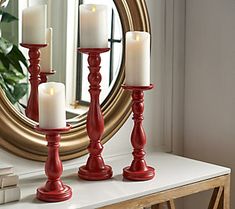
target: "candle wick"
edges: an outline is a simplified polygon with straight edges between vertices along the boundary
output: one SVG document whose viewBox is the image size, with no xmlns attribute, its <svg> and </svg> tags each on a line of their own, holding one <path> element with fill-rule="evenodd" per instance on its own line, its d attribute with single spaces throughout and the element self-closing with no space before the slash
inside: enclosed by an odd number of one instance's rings
<svg viewBox="0 0 235 209">
<path fill-rule="evenodd" d="M 92 10 L 93 13 L 94 11 L 95 13 L 96 9 L 93 5 Z"/>
<path fill-rule="evenodd" d="M 55 92 L 53 88 L 50 88 L 49 94 L 52 95 L 54 95 L 54 91 Z"/>
</svg>

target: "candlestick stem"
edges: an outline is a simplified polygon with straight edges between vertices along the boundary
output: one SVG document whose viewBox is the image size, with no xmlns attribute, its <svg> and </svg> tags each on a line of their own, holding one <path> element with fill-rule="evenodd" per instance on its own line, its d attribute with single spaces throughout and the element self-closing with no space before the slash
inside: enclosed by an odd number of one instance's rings
<svg viewBox="0 0 235 209">
<path fill-rule="evenodd" d="M 70 187 L 66 185 L 65 186 L 60 178 L 62 174 L 63 170 L 63 166 L 59 155 L 59 149 L 61 137 L 60 133 L 63 132 L 70 130 L 70 126 L 65 127 L 67 128 L 61 129 L 51 129 L 45 130 L 47 129 L 41 129 L 38 125 L 35 129 L 39 132 L 45 132 L 46 134 L 46 139 L 48 143 L 48 157 L 45 166 L 45 173 L 48 177 L 47 181 L 43 187 L 37 189 L 37 198 L 40 200 L 48 202 L 57 202 L 64 201 L 70 199 L 72 195 L 72 191 Z"/>
<path fill-rule="evenodd" d="M 143 123 L 144 101 L 144 90 L 148 90 L 152 88 L 153 88 L 153 86 L 145 87 L 139 87 L 123 86 L 124 89 L 131 90 L 132 92 L 132 109 L 133 113 L 134 127 L 131 136 L 131 141 L 133 148 L 133 158 L 134 158 L 131 164 L 131 166 L 129 166 L 123 169 L 123 174 L 124 178 L 131 180 L 138 181 L 150 180 L 151 179 L 155 176 L 155 171 L 153 167 L 147 166 L 147 164 L 145 160 L 145 154 L 144 147 L 146 144 L 146 135 L 143 127 Z"/>
<path fill-rule="evenodd" d="M 37 122 L 38 122 L 39 118 L 38 111 L 38 86 L 40 83 L 40 75 L 39 77 L 40 69 L 40 64 L 39 66 L 40 58 L 40 48 L 46 47 L 48 45 L 46 44 L 21 44 L 21 46 L 22 46 L 29 49 L 29 60 L 30 64 L 29 69 L 30 77 L 29 79 L 31 87 L 30 95 L 28 100 L 27 105 L 25 112 L 26 116 L 31 119 Z"/>
<path fill-rule="evenodd" d="M 101 180 L 108 179 L 112 177 L 112 168 L 104 163 L 104 161 L 101 155 L 103 149 L 103 145 L 101 143 L 101 139 L 104 129 L 104 121 L 99 102 L 99 96 L 101 91 L 100 87 L 100 83 L 102 78 L 100 72 L 100 66 L 101 60 L 100 53 L 106 52 L 110 49 L 80 49 L 80 52 L 88 54 L 88 61 L 90 73 L 88 78 L 90 85 L 89 93 L 91 98 L 90 105 L 87 117 L 87 121 L 86 126 L 88 135 L 90 139 L 90 143 L 88 147 L 89 157 L 85 166 L 80 167 L 78 174 L 80 178 L 87 180 Z"/>
</svg>

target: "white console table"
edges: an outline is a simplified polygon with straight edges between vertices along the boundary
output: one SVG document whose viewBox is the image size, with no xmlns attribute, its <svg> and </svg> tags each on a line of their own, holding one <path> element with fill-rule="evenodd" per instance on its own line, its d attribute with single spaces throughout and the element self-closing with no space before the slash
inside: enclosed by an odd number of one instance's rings
<svg viewBox="0 0 235 209">
<path fill-rule="evenodd" d="M 115 157 L 105 161 L 113 167 L 114 175 L 112 179 L 104 181 L 96 181 L 92 182 L 81 180 L 77 178 L 78 164 L 76 168 L 64 171 L 63 176 L 63 181 L 72 187 L 73 191 L 73 198 L 67 201 L 58 203 L 46 203 L 38 201 L 35 197 L 36 188 L 44 183 L 46 179 L 44 175 L 35 176 L 19 180 L 22 191 L 21 201 L 7 204 L 1 205 L 1 209 L 91 209 L 95 208 L 110 209 L 137 209 L 151 207 L 155 209 L 159 207 L 159 203 L 168 202 L 168 208 L 175 209 L 174 203 L 174 199 L 207 190 L 214 189 L 213 195 L 210 204 L 209 209 L 230 209 L 230 173 L 232 171 L 228 168 L 189 159 L 165 153 L 153 153 L 147 155 L 147 160 L 148 164 L 156 168 L 156 177 L 152 180 L 144 182 L 131 182 L 122 179 L 122 168 L 129 164 L 132 159 L 132 155 L 126 155 Z"/>
</svg>

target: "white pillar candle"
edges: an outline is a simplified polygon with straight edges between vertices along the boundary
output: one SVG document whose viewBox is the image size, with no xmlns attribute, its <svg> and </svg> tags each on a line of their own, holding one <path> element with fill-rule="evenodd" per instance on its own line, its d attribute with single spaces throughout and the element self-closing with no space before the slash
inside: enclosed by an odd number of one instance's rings
<svg viewBox="0 0 235 209">
<path fill-rule="evenodd" d="M 38 5 L 40 6 L 35 6 L 24 9 L 22 15 L 22 43 L 27 44 L 45 44 L 46 42 L 46 36 L 47 16 L 47 6 L 45 5 Z"/>
<path fill-rule="evenodd" d="M 53 32 L 52 28 L 48 28 L 47 31 L 46 37 L 47 41 L 47 47 L 41 49 L 41 59 L 40 57 L 41 72 L 51 72 L 52 70 L 52 46 Z"/>
<path fill-rule="evenodd" d="M 150 34 L 146 32 L 143 32 L 135 31 L 133 32 L 127 32 L 126 35 L 126 82 L 125 84 L 129 86 L 149 86 L 150 84 Z"/>
<path fill-rule="evenodd" d="M 49 83 L 44 83 L 39 85 L 39 125 L 41 128 L 50 129 L 62 128 L 66 127 L 66 122 L 65 101 L 65 87 L 63 83 L 47 82 Z"/>
<path fill-rule="evenodd" d="M 84 5 L 80 5 L 80 47 L 83 48 L 104 48 L 108 47 L 108 22 L 107 11 L 108 7 L 104 5 L 82 4 Z"/>
</svg>

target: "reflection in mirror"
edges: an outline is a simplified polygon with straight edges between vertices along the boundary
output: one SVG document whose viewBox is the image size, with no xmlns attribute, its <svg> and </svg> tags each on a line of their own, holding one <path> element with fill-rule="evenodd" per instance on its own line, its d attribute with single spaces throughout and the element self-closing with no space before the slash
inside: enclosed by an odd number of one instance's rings
<svg viewBox="0 0 235 209">
<path fill-rule="evenodd" d="M 61 19 L 66 20 L 66 17 L 58 17 L 58 11 L 52 8 L 52 4 L 54 8 L 66 9 L 59 5 L 62 1 L 52 0 L 40 0 L 16 1 L 10 0 L 6 9 L 19 18 L 19 22 L 14 25 L 9 24 L 2 27 L 2 35 L 7 34 L 6 36 L 14 38 L 14 43 L 19 45 L 21 41 L 21 11 L 28 6 L 33 6 L 37 4 L 48 4 L 48 27 L 53 27 L 53 65 L 56 72 L 56 75 L 49 76 L 48 81 L 65 82 L 67 92 L 69 91 L 74 92 L 67 96 L 68 101 L 67 104 L 67 121 L 73 123 L 75 127 L 79 123 L 79 118 L 84 116 L 88 109 L 90 98 L 88 91 L 89 85 L 87 78 L 89 71 L 87 68 L 87 56 L 81 54 L 74 50 L 74 54 L 68 54 L 75 59 L 77 63 L 72 70 L 70 69 L 62 69 L 64 66 L 59 69 L 57 63 L 61 63 L 61 59 L 65 63 L 68 56 L 63 56 L 63 53 L 59 53 L 57 52 L 66 50 L 61 43 L 61 39 L 57 38 L 67 33 L 62 28 L 69 28 L 69 26 L 65 25 L 59 28 L 57 24 L 66 24 L 67 21 L 61 21 Z M 121 23 L 117 9 L 113 1 L 101 0 L 79 0 L 77 3 L 77 12 L 73 16 L 73 24 L 75 28 L 79 28 L 79 4 L 103 4 L 109 6 L 108 18 L 109 26 L 109 42 L 110 52 L 106 53 L 102 55 L 101 72 L 102 78 L 101 87 L 102 91 L 100 97 L 101 106 L 105 101 L 113 87 L 119 72 L 123 54 L 123 46 L 122 37 L 123 35 Z M 15 103 L 15 107 L 23 114 L 29 97 L 29 91 L 25 92 L 25 96 L 19 99 L 19 102 Z M 74 48 L 79 47 L 79 30 L 75 29 L 76 32 L 73 37 L 67 37 L 67 42 L 71 40 L 76 39 Z M 25 89 L 30 86 L 28 80 L 28 73 L 26 68 L 24 68 L 25 79 L 22 75 L 22 78 L 17 82 L 22 83 L 26 83 Z M 22 48 L 20 49 L 28 60 L 28 51 Z M 66 15 L 66 12 L 61 13 Z M 72 12 L 70 16 L 71 19 Z"/>
<path fill-rule="evenodd" d="M 19 101 L 27 94 L 27 90 L 28 85 L 27 81 L 25 68 L 27 67 L 27 63 L 26 59 L 18 48 L 18 18 L 17 20 L 18 14 L 18 3 L 12 1 L 6 0 L 2 0 L 0 3 L 1 14 L 0 17 L 0 86 L 4 91 L 7 97 L 13 105 L 15 105 L 20 111 L 21 107 Z"/>
<path fill-rule="evenodd" d="M 101 104 L 106 99 L 114 84 L 118 75 L 122 59 L 122 51 L 123 47 L 122 38 L 122 29 L 120 19 L 117 10 L 113 1 L 101 0 L 96 1 L 92 0 L 80 0 L 78 5 L 85 4 L 99 4 L 108 5 L 109 11 L 108 9 L 109 37 L 109 45 L 110 51 L 101 55 L 102 59 L 101 68 L 101 74 L 102 76 L 100 102 Z M 87 111 L 89 102 L 90 100 L 90 96 L 88 92 L 89 87 L 89 83 L 87 78 L 90 71 L 87 68 L 87 55 L 82 54 L 78 53 L 77 60 L 76 93 L 76 98 L 74 104 L 74 109 L 70 110 L 70 117 L 74 117 L 74 113 L 77 114 L 82 114 Z M 80 45 L 79 34 L 78 32 L 78 37 L 77 44 L 78 48 Z M 78 29 L 79 27 L 79 16 L 78 14 Z"/>
</svg>

